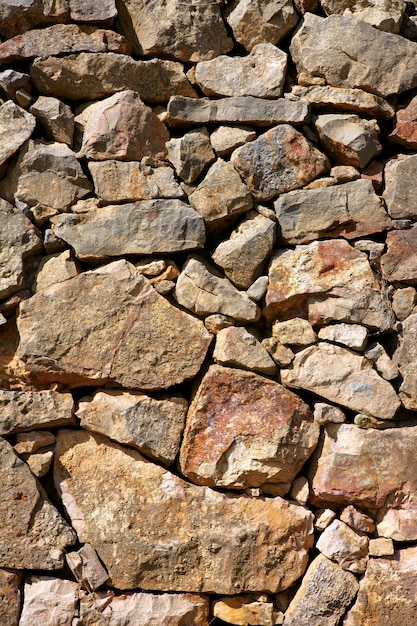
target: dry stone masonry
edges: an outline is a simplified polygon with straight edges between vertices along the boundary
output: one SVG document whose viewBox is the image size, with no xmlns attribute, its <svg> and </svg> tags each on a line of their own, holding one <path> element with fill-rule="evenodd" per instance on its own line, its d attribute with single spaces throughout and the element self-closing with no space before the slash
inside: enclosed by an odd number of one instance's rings
<svg viewBox="0 0 417 626">
<path fill-rule="evenodd" d="M 0 626 L 417 626 L 417 66 L 417 0 L 0 0 Z"/>
</svg>

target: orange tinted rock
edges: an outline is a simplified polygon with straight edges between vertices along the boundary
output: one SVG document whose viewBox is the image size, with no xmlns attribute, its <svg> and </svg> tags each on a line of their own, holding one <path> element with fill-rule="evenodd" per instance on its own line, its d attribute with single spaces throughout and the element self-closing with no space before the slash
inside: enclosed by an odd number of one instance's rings
<svg viewBox="0 0 417 626">
<path fill-rule="evenodd" d="M 406 230 L 395 230 L 388 233 L 387 238 L 388 251 L 381 258 L 381 267 L 382 273 L 385 279 L 390 282 L 403 282 L 409 284 L 417 284 L 417 224 Z"/>
<path fill-rule="evenodd" d="M 181 470 L 186 477 L 198 484 L 237 489 L 262 486 L 264 490 L 282 495 L 289 490 L 290 484 L 316 446 L 319 430 L 308 407 L 294 394 L 277 383 L 249 372 L 212 365 L 203 380 L 190 407 L 180 457 Z"/>
<path fill-rule="evenodd" d="M 417 148 L 417 97 L 414 97 L 406 107 L 397 111 L 396 118 L 396 123 L 392 132 L 388 135 L 388 139 L 393 142 L 413 149 Z"/>
<path fill-rule="evenodd" d="M 22 576 L 21 572 L 10 570 L 0 569 L 0 613 L 3 626 L 16 626 L 19 622 L 21 598 L 20 587 Z"/>
</svg>

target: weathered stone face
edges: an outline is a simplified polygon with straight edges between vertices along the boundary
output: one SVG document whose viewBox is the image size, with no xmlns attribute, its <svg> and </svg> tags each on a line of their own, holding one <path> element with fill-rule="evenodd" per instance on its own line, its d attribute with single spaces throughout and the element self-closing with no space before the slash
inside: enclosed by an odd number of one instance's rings
<svg viewBox="0 0 417 626">
<path fill-rule="evenodd" d="M 3 621 L 5 626 L 13 626 L 19 623 L 21 596 L 20 588 L 22 576 L 20 572 L 12 570 L 0 569 L 0 609 Z"/>
<path fill-rule="evenodd" d="M 232 327 L 222 329 L 217 333 L 216 344 L 213 355 L 216 362 L 222 365 L 226 365 L 269 375 L 275 374 L 277 370 L 275 363 L 269 355 L 267 351 L 255 337 L 249 332 L 245 328 L 232 326 Z"/>
<path fill-rule="evenodd" d="M 384 278 L 391 283 L 397 281 L 410 284 L 417 284 L 417 249 L 415 252 L 415 248 L 417 241 L 417 227 L 414 226 L 408 230 L 392 231 L 387 235 L 387 252 L 381 258 L 381 268 Z"/>
<path fill-rule="evenodd" d="M 265 491 L 282 494 L 288 491 L 290 483 L 314 449 L 317 442 L 319 428 L 308 408 L 297 396 L 277 383 L 262 378 L 255 374 L 212 365 L 197 391 L 189 410 L 180 459 L 181 473 L 198 484 L 236 489 L 262 486 Z"/>
<path fill-rule="evenodd" d="M 0 390 L 0 434 L 4 435 L 41 428 L 51 428 L 63 426 L 72 426 L 74 422 L 73 415 L 74 403 L 71 394 L 52 391 L 28 391 Z"/>
<path fill-rule="evenodd" d="M 141 588 L 157 590 L 231 593 L 261 589 L 275 592 L 291 585 L 304 572 L 308 548 L 311 544 L 312 515 L 305 509 L 278 498 L 262 500 L 234 497 L 189 484 L 158 466 L 145 461 L 136 451 L 127 451 L 98 435 L 94 436 L 82 431 L 59 431 L 55 470 L 55 482 L 80 540 L 91 543 L 108 569 L 112 584 L 119 589 Z M 112 484 L 106 479 L 110 472 L 113 477 Z M 116 480 L 118 490 L 112 487 Z"/>
<path fill-rule="evenodd" d="M 44 621 L 54 619 L 56 623 L 69 624 L 75 619 L 79 589 L 79 585 L 72 581 L 49 577 L 42 576 L 42 577 L 31 576 L 24 585 L 24 602 L 21 617 L 19 623 L 23 626 L 30 626 L 40 620 Z"/>
<path fill-rule="evenodd" d="M 33 115 L 27 112 L 12 101 L 8 101 L 0 106 L 0 139 L 1 143 L 0 154 L 0 166 L 19 149 L 22 145 L 30 136 L 35 126 L 36 121 Z"/>
<path fill-rule="evenodd" d="M 413 410 L 417 409 L 417 379 L 416 375 L 417 369 L 417 345 L 416 341 L 417 323 L 417 315 L 414 313 L 405 318 L 402 323 L 402 329 L 399 335 L 399 344 L 394 354 L 393 359 L 399 369 L 403 379 L 399 393 L 402 402 L 407 409 Z"/>
<path fill-rule="evenodd" d="M 61 381 L 71 385 L 102 383 L 113 380 L 127 387 L 146 390 L 166 388 L 196 375 L 204 359 L 211 337 L 201 322 L 176 308 L 156 293 L 147 280 L 136 272 L 132 265 L 124 261 L 119 261 L 98 270 L 85 273 L 67 281 L 47 288 L 22 304 L 18 325 L 21 337 L 19 354 L 26 364 L 29 376 L 39 383 L 48 384 L 55 381 Z M 163 334 L 158 333 L 161 328 L 165 329 Z"/>
<path fill-rule="evenodd" d="M 322 6 L 327 15 L 348 13 L 354 15 L 358 19 L 368 23 L 377 28 L 383 31 L 395 33 L 399 32 L 404 10 L 404 3 L 400 0 L 392 0 L 388 3 L 383 0 L 354 0 L 322 0 Z"/>
</svg>

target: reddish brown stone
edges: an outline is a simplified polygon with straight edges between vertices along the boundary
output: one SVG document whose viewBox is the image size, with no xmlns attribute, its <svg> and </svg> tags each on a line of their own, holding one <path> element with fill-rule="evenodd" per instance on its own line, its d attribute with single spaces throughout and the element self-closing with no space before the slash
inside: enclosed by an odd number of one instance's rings
<svg viewBox="0 0 417 626">
<path fill-rule="evenodd" d="M 413 149 L 417 148 L 417 97 L 414 97 L 406 108 L 398 110 L 396 117 L 396 123 L 392 132 L 388 135 L 388 139 L 393 142 Z"/>
<path fill-rule="evenodd" d="M 415 225 L 408 230 L 401 230 L 391 231 L 387 236 L 387 244 L 388 248 L 387 253 L 381 257 L 381 267 L 382 273 L 385 279 L 390 282 L 394 282 L 398 281 L 410 284 L 417 284 L 417 225 Z"/>
<path fill-rule="evenodd" d="M 20 586 L 22 577 L 21 572 L 10 570 L 0 569 L 0 614 L 2 626 L 17 626 L 19 622 L 20 608 L 21 599 Z"/>
</svg>

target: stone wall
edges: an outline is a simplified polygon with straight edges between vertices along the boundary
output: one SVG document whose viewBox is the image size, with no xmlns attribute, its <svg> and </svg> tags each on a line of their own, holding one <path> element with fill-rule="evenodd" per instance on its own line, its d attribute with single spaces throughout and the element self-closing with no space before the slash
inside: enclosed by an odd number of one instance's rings
<svg viewBox="0 0 417 626">
<path fill-rule="evenodd" d="M 223 624 L 270 626 L 417 626 L 417 213 L 417 3 L 398 0 L 126 0 L 0 0 L 0 10 L 0 494 L 0 621 L 2 626 L 213 626 Z"/>
</svg>

